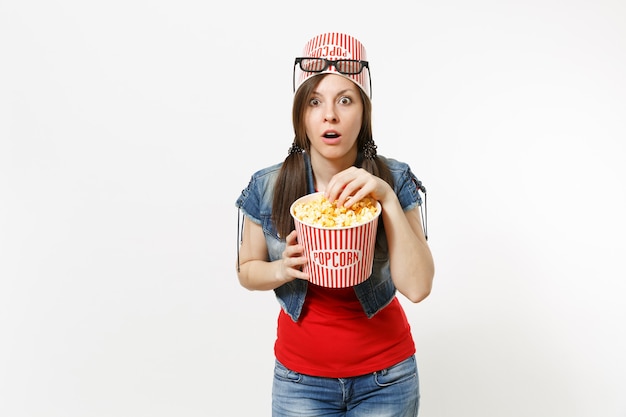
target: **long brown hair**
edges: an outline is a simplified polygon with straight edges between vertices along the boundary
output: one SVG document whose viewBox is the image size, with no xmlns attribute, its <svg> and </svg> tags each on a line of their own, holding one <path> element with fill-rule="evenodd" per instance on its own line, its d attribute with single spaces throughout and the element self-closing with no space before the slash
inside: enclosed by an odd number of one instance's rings
<svg viewBox="0 0 626 417">
<path fill-rule="evenodd" d="M 272 220 L 280 237 L 285 238 L 294 228 L 294 223 L 289 211 L 291 204 L 297 199 L 311 192 L 307 187 L 307 181 L 305 161 L 302 151 L 310 152 L 310 142 L 306 134 L 306 129 L 304 121 L 304 115 L 308 98 L 325 75 L 321 75 L 310 78 L 303 83 L 295 94 L 292 112 L 292 120 L 295 137 L 291 150 L 283 163 L 274 187 L 274 191 L 272 211 Z M 364 158 L 363 151 L 365 147 L 375 147 L 373 140 L 372 127 L 372 108 L 371 101 L 359 87 L 359 90 L 363 103 L 362 125 L 357 140 L 357 146 L 359 150 L 355 166 L 359 166 L 372 174 L 381 178 L 393 187 L 393 179 L 390 171 L 385 162 L 374 154 Z"/>
</svg>

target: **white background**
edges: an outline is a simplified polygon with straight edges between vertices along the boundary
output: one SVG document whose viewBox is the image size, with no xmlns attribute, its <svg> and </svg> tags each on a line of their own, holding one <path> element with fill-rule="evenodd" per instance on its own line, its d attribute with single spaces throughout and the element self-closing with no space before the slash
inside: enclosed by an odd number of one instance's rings
<svg viewBox="0 0 626 417">
<path fill-rule="evenodd" d="M 0 415 L 10 417 L 269 416 L 277 304 L 271 292 L 249 292 L 238 285 L 235 273 L 237 213 L 234 202 L 254 171 L 283 159 L 292 140 L 291 112 L 293 60 L 309 37 L 334 29 L 352 34 L 365 43 L 372 65 L 374 127 L 379 153 L 408 162 L 428 190 L 429 237 L 437 268 L 432 296 L 415 306 L 403 299 L 416 341 L 422 389 L 421 417 L 626 417 L 625 267 L 626 45 L 626 3 L 620 0 L 431 1 L 293 2 L 212 2 L 194 0 L 32 1 L 0 0 Z"/>
</svg>

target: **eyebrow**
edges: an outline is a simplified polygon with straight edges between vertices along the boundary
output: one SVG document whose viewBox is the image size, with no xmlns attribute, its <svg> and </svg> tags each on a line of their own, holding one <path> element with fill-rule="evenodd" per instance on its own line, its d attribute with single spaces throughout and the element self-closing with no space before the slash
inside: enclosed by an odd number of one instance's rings
<svg viewBox="0 0 626 417">
<path fill-rule="evenodd" d="M 337 92 L 336 96 L 340 96 L 345 94 L 348 93 L 357 93 L 359 92 L 355 89 L 357 88 L 347 88 Z M 321 93 L 319 91 L 315 90 L 311 92 L 313 93 L 311 94 L 317 95 L 321 95 Z"/>
</svg>

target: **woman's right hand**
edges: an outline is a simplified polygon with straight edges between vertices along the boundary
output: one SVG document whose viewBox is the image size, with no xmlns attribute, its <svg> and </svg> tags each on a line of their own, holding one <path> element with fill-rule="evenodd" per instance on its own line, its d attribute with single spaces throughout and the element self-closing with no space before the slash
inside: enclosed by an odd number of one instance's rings
<svg viewBox="0 0 626 417">
<path fill-rule="evenodd" d="M 286 282 L 291 281 L 294 279 L 301 279 L 308 280 L 309 278 L 308 274 L 302 271 L 303 267 L 307 262 L 307 258 L 304 254 L 304 247 L 297 242 L 297 234 L 294 229 L 286 238 L 286 246 L 281 258 L 279 273 L 281 274 L 281 278 Z"/>
<path fill-rule="evenodd" d="M 268 261 L 268 251 L 263 230 L 260 225 L 245 218 L 237 268 L 239 281 L 242 286 L 250 290 L 272 290 L 294 279 L 303 279 L 308 280 L 308 274 L 302 272 L 302 267 L 307 261 L 303 246 L 298 244 L 296 230 L 292 231 L 286 238 L 286 245 L 281 258 L 272 261 Z"/>
</svg>

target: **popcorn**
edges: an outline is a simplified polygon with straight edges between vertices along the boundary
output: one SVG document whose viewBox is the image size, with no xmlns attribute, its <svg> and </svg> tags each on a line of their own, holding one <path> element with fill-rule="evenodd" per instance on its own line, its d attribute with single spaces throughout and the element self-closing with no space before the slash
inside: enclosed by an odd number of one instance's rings
<svg viewBox="0 0 626 417">
<path fill-rule="evenodd" d="M 378 209 L 376 200 L 370 197 L 366 197 L 355 203 L 348 208 L 342 206 L 338 207 L 336 202 L 331 202 L 321 194 L 314 199 L 307 202 L 302 202 L 294 205 L 292 210 L 295 217 L 302 222 L 314 226 L 326 228 L 335 228 L 355 226 L 361 224 L 366 223 L 376 217 Z"/>
<path fill-rule="evenodd" d="M 303 265 L 303 272 L 308 274 L 310 283 L 331 288 L 343 288 L 356 285 L 366 280 L 371 275 L 376 244 L 378 221 L 382 209 L 380 203 L 371 197 L 367 197 L 346 208 L 324 198 L 323 193 L 318 192 L 303 196 L 292 203 L 290 211 L 293 218 L 298 241 L 303 247 L 303 252 L 307 258 L 307 263 Z"/>
</svg>

